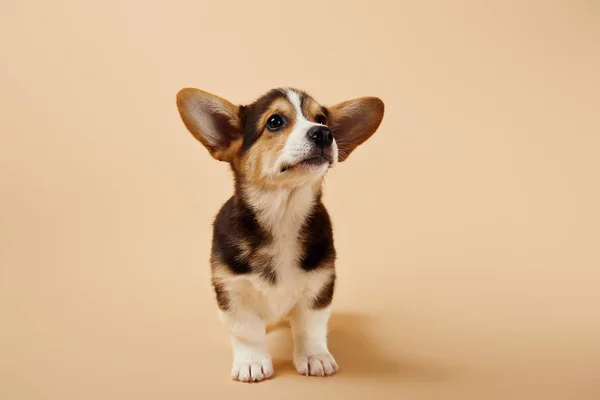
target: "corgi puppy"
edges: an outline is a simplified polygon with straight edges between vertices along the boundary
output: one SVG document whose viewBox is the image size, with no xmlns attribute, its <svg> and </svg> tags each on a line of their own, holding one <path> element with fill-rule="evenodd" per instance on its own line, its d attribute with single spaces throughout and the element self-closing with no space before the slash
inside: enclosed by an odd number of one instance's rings
<svg viewBox="0 0 600 400">
<path fill-rule="evenodd" d="M 336 277 L 334 266 L 336 254 L 330 217 L 321 199 L 323 179 L 329 169 L 346 160 L 355 148 L 372 136 L 378 128 L 384 115 L 384 104 L 380 99 L 373 97 L 358 98 L 327 107 L 320 104 L 305 92 L 291 88 L 271 90 L 250 105 L 237 106 L 220 97 L 198 89 L 186 88 L 177 93 L 177 106 L 184 125 L 215 159 L 230 164 L 234 181 L 234 194 L 221 208 L 214 221 L 211 260 L 212 281 L 221 320 L 228 328 L 233 350 L 232 379 L 245 382 L 257 382 L 273 377 L 274 371 L 266 340 L 266 327 L 287 319 L 291 327 L 294 344 L 293 363 L 300 374 L 310 376 L 330 376 L 338 370 L 338 366 L 327 345 L 327 329 Z"/>
</svg>

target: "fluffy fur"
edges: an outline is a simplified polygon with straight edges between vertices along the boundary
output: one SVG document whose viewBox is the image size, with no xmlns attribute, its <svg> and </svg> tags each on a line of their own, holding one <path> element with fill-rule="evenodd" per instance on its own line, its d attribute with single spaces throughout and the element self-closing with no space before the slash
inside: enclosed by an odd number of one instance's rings
<svg viewBox="0 0 600 400">
<path fill-rule="evenodd" d="M 336 254 L 330 217 L 321 200 L 323 179 L 328 169 L 347 159 L 351 152 L 370 137 L 380 125 L 384 111 L 383 102 L 373 96 L 348 101 L 329 107 L 322 106 L 306 93 L 295 89 L 274 89 L 248 106 L 236 106 L 221 97 L 196 89 L 182 89 L 177 96 L 177 104 L 182 120 L 193 136 L 201 142 L 215 159 L 230 163 L 236 187 L 233 196 L 224 204 L 215 219 L 211 260 L 212 280 L 221 319 L 229 328 L 233 350 L 232 379 L 246 382 L 261 381 L 272 376 L 274 372 L 266 341 L 266 327 L 286 319 L 290 321 L 294 342 L 294 365 L 302 375 L 329 376 L 339 369 L 327 346 L 327 327 L 336 279 L 334 265 Z"/>
</svg>

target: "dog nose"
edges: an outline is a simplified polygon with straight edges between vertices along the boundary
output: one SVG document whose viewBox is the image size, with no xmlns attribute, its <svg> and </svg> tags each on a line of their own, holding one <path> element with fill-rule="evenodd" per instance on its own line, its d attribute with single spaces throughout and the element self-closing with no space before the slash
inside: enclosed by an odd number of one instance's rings
<svg viewBox="0 0 600 400">
<path fill-rule="evenodd" d="M 324 126 L 315 126 L 310 128 L 307 133 L 307 137 L 313 142 L 323 148 L 327 147 L 331 145 L 333 141 L 333 135 L 332 131 L 328 128 Z"/>
</svg>

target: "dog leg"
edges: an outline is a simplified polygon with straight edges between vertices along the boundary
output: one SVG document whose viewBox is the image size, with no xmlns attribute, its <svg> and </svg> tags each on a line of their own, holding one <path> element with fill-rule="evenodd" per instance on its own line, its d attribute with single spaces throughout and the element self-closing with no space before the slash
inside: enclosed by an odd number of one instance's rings
<svg viewBox="0 0 600 400">
<path fill-rule="evenodd" d="M 299 304 L 294 311 L 291 318 L 291 324 L 294 342 L 294 364 L 298 372 L 303 375 L 312 376 L 328 376 L 333 374 L 338 371 L 338 366 L 334 358 L 329 351 L 327 345 L 327 327 L 330 315 L 330 307 L 316 310 L 310 308 L 305 304 Z"/>
<path fill-rule="evenodd" d="M 271 357 L 267 349 L 266 336 L 266 328 L 265 323 L 256 313 L 249 309 L 239 307 L 234 310 L 220 311 L 220 319 L 228 326 L 233 350 L 232 379 L 245 382 L 258 382 L 272 377 L 274 372 Z"/>
</svg>

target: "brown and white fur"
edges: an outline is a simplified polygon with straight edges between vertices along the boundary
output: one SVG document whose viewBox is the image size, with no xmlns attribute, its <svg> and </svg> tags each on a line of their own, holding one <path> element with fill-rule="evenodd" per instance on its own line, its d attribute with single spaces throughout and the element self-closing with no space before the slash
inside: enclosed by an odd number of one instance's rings
<svg viewBox="0 0 600 400">
<path fill-rule="evenodd" d="M 224 99 L 200 90 L 187 88 L 177 94 L 177 105 L 185 126 L 208 150 L 215 159 L 229 163 L 233 172 L 235 187 L 234 195 L 223 205 L 214 222 L 211 262 L 212 276 L 220 317 L 229 329 L 233 350 L 232 379 L 246 382 L 261 381 L 272 376 L 274 372 L 266 341 L 266 327 L 287 319 L 291 325 L 294 343 L 294 364 L 300 375 L 329 376 L 339 369 L 327 346 L 327 329 L 336 276 L 334 266 L 336 256 L 330 218 L 321 200 L 323 179 L 328 169 L 345 160 L 356 147 L 368 139 L 379 128 L 384 112 L 383 102 L 376 97 L 366 97 L 343 102 L 330 107 L 322 106 L 306 93 L 295 89 L 274 89 L 247 106 L 236 106 Z"/>
</svg>

